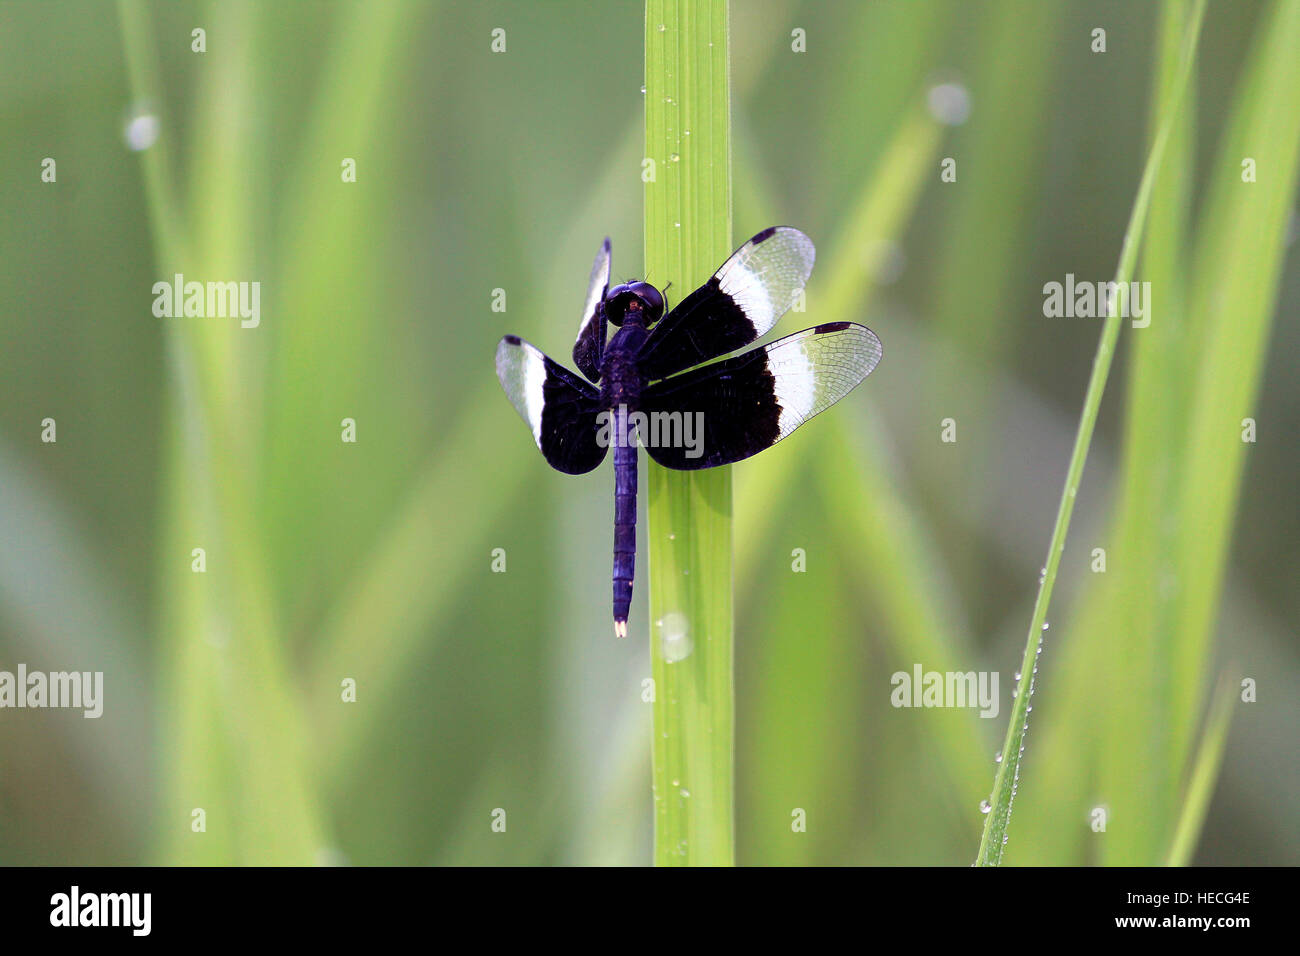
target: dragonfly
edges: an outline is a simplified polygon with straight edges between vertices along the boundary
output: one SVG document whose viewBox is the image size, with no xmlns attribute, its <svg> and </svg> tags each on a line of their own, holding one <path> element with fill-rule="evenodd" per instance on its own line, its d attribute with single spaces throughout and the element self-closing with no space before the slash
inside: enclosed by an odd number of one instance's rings
<svg viewBox="0 0 1300 956">
<path fill-rule="evenodd" d="M 612 446 L 615 476 L 613 610 L 615 636 L 626 637 L 635 568 L 638 447 L 659 465 L 678 470 L 706 469 L 742 461 L 770 447 L 848 394 L 877 366 L 883 354 L 880 340 L 868 327 L 848 321 L 827 322 L 733 355 L 765 334 L 803 295 L 815 261 L 814 243 L 799 229 L 779 225 L 761 230 L 734 252 L 708 280 L 665 313 L 665 294 L 646 281 L 634 280 L 610 288 L 612 246 L 606 237 L 593 265 L 573 357 L 580 377 L 516 335 L 504 335 L 496 350 L 496 371 L 505 394 L 531 431 L 534 442 L 552 468 L 569 475 L 585 474 L 599 466 Z"/>
</svg>

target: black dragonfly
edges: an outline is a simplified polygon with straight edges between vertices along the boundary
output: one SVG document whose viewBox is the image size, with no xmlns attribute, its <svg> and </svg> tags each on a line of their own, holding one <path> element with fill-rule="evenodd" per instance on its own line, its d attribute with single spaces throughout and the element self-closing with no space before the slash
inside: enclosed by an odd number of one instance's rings
<svg viewBox="0 0 1300 956">
<path fill-rule="evenodd" d="M 607 238 L 595 260 L 573 358 L 588 383 L 517 336 L 506 334 L 496 349 L 496 370 L 507 396 L 532 431 L 534 440 L 551 467 L 568 474 L 585 474 L 600 465 L 609 446 L 614 446 L 615 510 L 613 609 L 615 635 L 625 637 L 634 573 L 638 441 L 654 461 L 672 469 L 693 470 L 738 462 L 766 449 L 845 396 L 875 368 L 883 353 L 879 338 L 865 326 L 845 321 L 825 323 L 711 364 L 701 364 L 746 346 L 771 329 L 801 293 L 812 271 L 816 251 L 810 239 L 796 228 L 770 227 L 758 233 L 730 256 L 710 279 L 666 313 L 662 292 L 645 281 L 631 281 L 610 289 L 611 244 Z M 607 343 L 607 324 L 618 328 Z"/>
</svg>

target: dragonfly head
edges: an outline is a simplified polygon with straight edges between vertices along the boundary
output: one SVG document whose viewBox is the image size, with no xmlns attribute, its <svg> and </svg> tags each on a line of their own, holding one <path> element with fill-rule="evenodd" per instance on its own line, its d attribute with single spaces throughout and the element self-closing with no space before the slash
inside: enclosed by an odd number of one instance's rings
<svg viewBox="0 0 1300 956">
<path fill-rule="evenodd" d="M 660 291 L 648 283 L 641 281 L 636 281 L 620 285 L 610 290 L 605 305 L 607 319 L 615 326 L 622 326 L 626 318 L 635 314 L 639 316 L 639 324 L 648 327 L 662 317 L 664 310 L 664 300 Z"/>
</svg>

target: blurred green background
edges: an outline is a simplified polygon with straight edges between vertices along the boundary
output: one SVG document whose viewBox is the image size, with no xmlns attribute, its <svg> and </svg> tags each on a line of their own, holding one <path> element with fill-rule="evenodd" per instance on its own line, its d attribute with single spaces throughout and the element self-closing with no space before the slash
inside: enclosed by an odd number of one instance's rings
<svg viewBox="0 0 1300 956">
<path fill-rule="evenodd" d="M 617 279 L 640 275 L 643 15 L 640 3 L 0 2 L 0 329 L 0 669 L 103 670 L 105 713 L 0 710 L 0 862 L 11 864 L 235 863 L 646 864 L 652 854 L 645 589 L 638 587 L 629 642 L 610 637 L 611 471 L 570 479 L 547 468 L 494 380 L 492 354 L 502 333 L 522 334 L 567 365 L 592 255 L 609 234 Z M 844 318 L 867 323 L 886 346 L 881 368 L 835 411 L 736 471 L 737 846 L 739 863 L 962 864 L 973 861 L 1025 632 L 1101 322 L 1043 317 L 1044 282 L 1111 278 L 1148 146 L 1162 53 L 1180 23 L 1179 3 L 937 2 L 732 4 L 736 242 L 775 222 L 800 226 L 819 247 L 806 314 L 786 316 L 777 332 Z M 1293 141 L 1269 46 L 1294 37 L 1295 3 L 1211 3 L 1194 83 L 1137 278 L 1153 281 L 1153 326 L 1124 332 L 1064 558 L 1038 680 L 1007 858 L 1011 864 L 1164 862 L 1217 680 L 1228 679 L 1232 722 L 1194 863 L 1300 863 L 1296 434 L 1300 425 Z M 1000 716 L 890 707 L 891 673 L 924 668 L 1002 673 Z M 151 286 L 181 271 L 189 279 L 261 282 L 261 327 L 221 318 L 155 318 Z M 969 94 L 965 123 L 938 123 L 928 94 L 948 82 Z M 157 142 L 132 150 L 125 133 L 140 116 L 157 118 Z M 1247 187 L 1237 156 L 1277 155 Z M 1234 322 L 1255 330 L 1259 345 L 1233 354 Z M 1230 426 L 1211 440 L 1197 424 L 1220 408 Z M 1241 677 L 1259 681 L 1258 703 L 1236 702 Z M 1234 422 L 1256 418 L 1259 441 L 1243 445 Z M 957 183 L 940 182 L 941 158 L 957 158 Z M 807 811 L 808 833 L 790 832 L 794 807 Z M 57 420 L 57 444 L 41 442 L 42 419 Z M 940 442 L 940 420 L 952 417 L 959 440 Z M 806 550 L 807 573 L 791 573 L 792 549 Z M 356 444 L 340 441 L 342 419 L 356 420 Z M 1106 29 L 1106 53 L 1091 52 L 1093 28 Z"/>
</svg>

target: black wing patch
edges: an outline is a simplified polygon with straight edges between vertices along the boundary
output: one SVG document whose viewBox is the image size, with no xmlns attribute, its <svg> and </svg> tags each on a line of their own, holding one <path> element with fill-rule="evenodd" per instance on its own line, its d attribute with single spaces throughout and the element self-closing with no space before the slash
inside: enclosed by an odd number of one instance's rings
<svg viewBox="0 0 1300 956">
<path fill-rule="evenodd" d="M 772 344 L 650 385 L 643 394 L 641 407 L 653 436 L 640 435 L 648 455 L 661 465 L 680 470 L 695 470 L 741 461 L 775 444 L 803 423 L 844 397 L 876 367 L 882 355 L 882 344 L 871 330 L 851 322 L 828 323 L 781 338 Z M 683 439 L 689 428 L 702 435 L 697 456 Z M 675 416 L 656 419 L 656 413 L 679 413 Z M 665 434 L 675 439 L 664 443 Z"/>
<path fill-rule="evenodd" d="M 606 342 L 607 326 L 604 307 L 604 301 L 608 291 L 611 269 L 611 243 L 607 236 L 593 264 L 582 322 L 573 351 L 573 359 L 579 370 L 593 382 L 598 382 L 600 377 L 599 366 Z"/>
<path fill-rule="evenodd" d="M 496 367 L 499 380 L 511 402 L 532 431 L 535 442 L 550 465 L 557 470 L 569 474 L 583 474 L 596 468 L 605 457 L 606 447 L 598 441 L 598 416 L 601 411 L 599 391 L 517 336 L 507 335 L 499 343 L 496 355 Z"/>
<path fill-rule="evenodd" d="M 666 377 L 745 346 L 767 332 L 791 306 L 808 281 L 816 257 L 811 239 L 792 227 L 772 227 L 757 234 L 737 250 L 706 283 L 682 300 L 672 311 L 654 325 L 638 359 L 641 368 L 650 380 Z"/>
</svg>

